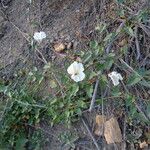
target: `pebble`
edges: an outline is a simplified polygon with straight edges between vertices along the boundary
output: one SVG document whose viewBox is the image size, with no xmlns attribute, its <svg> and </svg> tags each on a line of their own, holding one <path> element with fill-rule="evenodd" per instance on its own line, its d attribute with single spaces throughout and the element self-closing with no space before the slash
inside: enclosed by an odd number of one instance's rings
<svg viewBox="0 0 150 150">
<path fill-rule="evenodd" d="M 56 52 L 60 52 L 64 51 L 66 47 L 65 44 L 61 43 L 58 43 L 54 45 L 54 49 Z"/>
</svg>

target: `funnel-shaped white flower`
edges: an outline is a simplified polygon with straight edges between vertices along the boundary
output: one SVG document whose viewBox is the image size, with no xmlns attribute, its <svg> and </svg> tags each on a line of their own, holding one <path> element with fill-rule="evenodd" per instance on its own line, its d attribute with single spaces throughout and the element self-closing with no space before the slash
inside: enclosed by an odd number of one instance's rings
<svg viewBox="0 0 150 150">
<path fill-rule="evenodd" d="M 115 87 L 116 86 L 119 84 L 119 80 L 123 80 L 123 78 L 120 73 L 118 73 L 114 71 L 108 74 L 108 75 L 111 79 Z"/>
<path fill-rule="evenodd" d="M 67 72 L 71 75 L 71 79 L 72 79 L 76 82 L 82 81 L 85 77 L 85 75 L 83 71 L 84 71 L 84 68 L 82 63 L 79 63 L 75 61 L 68 67 Z"/>
<path fill-rule="evenodd" d="M 42 31 L 38 32 L 35 32 L 33 37 L 36 41 L 41 42 L 45 37 L 46 39 L 46 33 Z"/>
</svg>

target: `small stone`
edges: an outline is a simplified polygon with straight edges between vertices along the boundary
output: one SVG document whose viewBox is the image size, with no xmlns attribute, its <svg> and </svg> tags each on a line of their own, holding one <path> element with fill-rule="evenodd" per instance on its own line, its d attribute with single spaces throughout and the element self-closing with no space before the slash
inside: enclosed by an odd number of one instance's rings
<svg viewBox="0 0 150 150">
<path fill-rule="evenodd" d="M 61 52 L 65 49 L 65 45 L 62 43 L 58 43 L 54 45 L 54 50 L 57 52 Z"/>
</svg>

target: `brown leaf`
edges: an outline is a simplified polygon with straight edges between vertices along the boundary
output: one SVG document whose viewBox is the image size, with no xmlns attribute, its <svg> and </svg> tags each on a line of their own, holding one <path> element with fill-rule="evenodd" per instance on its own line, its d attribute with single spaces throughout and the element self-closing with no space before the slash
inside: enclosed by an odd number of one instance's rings
<svg viewBox="0 0 150 150">
<path fill-rule="evenodd" d="M 127 44 L 127 40 L 126 39 L 122 39 L 118 44 L 121 48 L 122 47 Z"/>
<path fill-rule="evenodd" d="M 96 117 L 96 121 L 95 132 L 94 133 L 99 136 L 102 136 L 104 131 L 104 124 L 106 121 L 106 116 L 102 115 L 97 115 Z"/>
<path fill-rule="evenodd" d="M 111 143 L 120 142 L 118 143 L 122 142 L 122 137 L 120 128 L 118 122 L 115 118 L 112 118 L 107 121 L 105 123 L 104 135 L 106 140 L 108 144 L 113 144 Z"/>
</svg>

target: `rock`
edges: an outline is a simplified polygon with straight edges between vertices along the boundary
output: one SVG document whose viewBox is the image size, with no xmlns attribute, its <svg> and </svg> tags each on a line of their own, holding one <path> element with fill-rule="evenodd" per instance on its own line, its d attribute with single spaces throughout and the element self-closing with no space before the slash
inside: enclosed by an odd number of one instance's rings
<svg viewBox="0 0 150 150">
<path fill-rule="evenodd" d="M 66 47 L 65 44 L 61 43 L 58 43 L 54 45 L 54 49 L 56 52 L 60 52 L 64 51 Z"/>
<path fill-rule="evenodd" d="M 94 133 L 99 136 L 102 136 L 104 131 L 104 124 L 106 121 L 106 116 L 102 115 L 97 115 L 96 118 L 96 123 L 95 132 Z"/>
<path fill-rule="evenodd" d="M 112 118 L 107 121 L 105 123 L 104 136 L 106 140 L 107 144 L 120 143 L 122 142 L 122 137 L 120 128 L 117 120 L 115 119 L 117 118 Z"/>
</svg>

